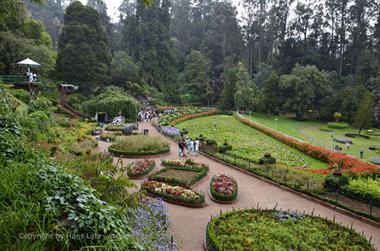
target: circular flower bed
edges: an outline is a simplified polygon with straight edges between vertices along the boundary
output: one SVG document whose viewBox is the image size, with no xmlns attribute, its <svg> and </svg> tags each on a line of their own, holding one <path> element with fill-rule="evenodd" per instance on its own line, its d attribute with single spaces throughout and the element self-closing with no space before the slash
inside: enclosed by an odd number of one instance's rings
<svg viewBox="0 0 380 251">
<path fill-rule="evenodd" d="M 162 182 L 150 181 L 146 181 L 141 185 L 141 189 L 147 191 L 148 194 L 160 197 L 166 201 L 181 205 L 189 206 L 194 207 L 203 207 L 205 200 L 205 198 L 203 193 L 198 192 L 178 186 L 172 186 Z"/>
<path fill-rule="evenodd" d="M 157 155 L 169 152 L 170 151 L 170 147 L 168 143 L 159 138 L 146 135 L 133 135 L 135 136 L 120 137 L 116 139 L 115 143 L 111 145 L 108 149 L 112 154 L 129 157 L 133 157 L 153 155 Z"/>
<path fill-rule="evenodd" d="M 222 174 L 221 175 L 217 175 L 212 178 L 210 184 L 210 197 L 215 201 L 223 203 L 230 203 L 236 201 L 236 200 L 238 196 L 238 185 L 235 179 L 226 175 Z"/>
<path fill-rule="evenodd" d="M 151 160 L 143 159 L 145 160 L 137 161 L 132 163 L 127 166 L 127 173 L 130 178 L 139 178 L 143 177 L 148 174 L 154 169 L 155 165 L 155 161 Z"/>
<path fill-rule="evenodd" d="M 354 231 L 325 219 L 301 214 L 293 212 L 288 212 L 269 210 L 263 210 L 248 209 L 225 213 L 218 217 L 211 219 L 206 230 L 206 240 L 205 244 L 208 251 L 229 250 L 374 250 L 370 243 L 363 237 Z"/>
</svg>

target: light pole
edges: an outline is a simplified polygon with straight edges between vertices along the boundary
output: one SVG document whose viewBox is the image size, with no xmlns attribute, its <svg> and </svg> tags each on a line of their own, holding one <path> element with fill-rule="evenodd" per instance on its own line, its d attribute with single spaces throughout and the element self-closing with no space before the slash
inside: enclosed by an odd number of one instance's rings
<svg viewBox="0 0 380 251">
<path fill-rule="evenodd" d="M 334 140 L 334 131 L 332 131 L 331 133 L 330 131 L 331 141 L 331 154 L 333 152 Z"/>
<path fill-rule="evenodd" d="M 278 118 L 273 119 L 275 120 L 275 128 L 277 131 Z"/>
</svg>

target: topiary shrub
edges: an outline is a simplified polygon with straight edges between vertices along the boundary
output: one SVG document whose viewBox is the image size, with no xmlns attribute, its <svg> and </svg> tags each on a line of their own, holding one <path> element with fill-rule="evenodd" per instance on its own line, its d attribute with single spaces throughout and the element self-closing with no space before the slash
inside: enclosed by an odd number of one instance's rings
<svg viewBox="0 0 380 251">
<path fill-rule="evenodd" d="M 349 181 L 347 177 L 342 175 L 339 175 L 332 173 L 325 177 L 324 183 L 324 187 L 329 190 L 333 191 L 337 191 L 342 189 L 343 188 L 348 185 Z"/>
<path fill-rule="evenodd" d="M 271 156 L 271 154 L 270 153 L 266 153 L 263 158 L 261 158 L 259 159 L 259 163 L 260 165 L 267 164 L 275 164 L 276 162 L 276 158 Z"/>
<path fill-rule="evenodd" d="M 225 152 L 230 151 L 234 148 L 232 146 L 228 144 L 227 140 L 225 140 L 223 144 L 223 145 L 218 148 L 219 153 L 227 153 Z"/>
</svg>

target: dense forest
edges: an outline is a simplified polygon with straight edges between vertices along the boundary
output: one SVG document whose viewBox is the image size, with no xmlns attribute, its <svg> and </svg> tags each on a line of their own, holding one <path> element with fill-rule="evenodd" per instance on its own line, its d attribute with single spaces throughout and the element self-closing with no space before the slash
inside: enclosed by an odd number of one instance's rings
<svg viewBox="0 0 380 251">
<path fill-rule="evenodd" d="M 132 1 L 124 0 L 119 8 L 120 16 L 118 23 L 111 23 L 105 0 L 89 0 L 86 6 L 77 1 L 48 0 L 44 1 L 24 1 L 31 15 L 43 23 L 30 18 L 26 21 L 27 13 L 6 18 L 1 27 L 2 37 L 0 42 L 1 68 L 7 74 L 15 70 L 11 63 L 25 55 L 32 55 L 46 66 L 43 74 L 47 77 L 80 85 L 82 94 L 90 94 L 97 88 L 108 85 L 114 85 L 130 89 L 133 85 L 146 86 L 152 94 L 168 102 L 218 106 L 224 109 L 240 109 L 260 111 L 267 113 L 292 112 L 299 119 L 310 116 L 331 121 L 335 112 L 340 112 L 344 121 L 353 122 L 355 114 L 365 97 L 376 107 L 371 108 L 375 121 L 379 121 L 380 113 L 380 25 L 379 5 L 375 1 L 353 0 L 295 1 L 281 0 L 261 1 L 242 0 L 237 7 L 229 1 L 157 0 L 148 5 L 142 0 Z M 24 49 L 26 43 L 34 45 Z M 45 28 L 51 38 L 45 35 Z"/>
</svg>

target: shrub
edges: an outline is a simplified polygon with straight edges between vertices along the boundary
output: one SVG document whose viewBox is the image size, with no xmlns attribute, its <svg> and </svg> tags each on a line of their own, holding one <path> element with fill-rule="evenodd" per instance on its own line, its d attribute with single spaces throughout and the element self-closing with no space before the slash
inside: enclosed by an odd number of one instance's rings
<svg viewBox="0 0 380 251">
<path fill-rule="evenodd" d="M 349 127 L 349 125 L 347 123 L 343 122 L 330 122 L 329 124 L 328 122 L 328 127 L 334 129 L 344 129 Z"/>
<path fill-rule="evenodd" d="M 276 162 L 276 158 L 271 156 L 272 155 L 268 153 L 266 154 L 265 154 L 263 158 L 260 158 L 258 162 L 260 165 L 267 164 L 275 164 Z"/>
<path fill-rule="evenodd" d="M 109 119 L 119 116 L 120 112 L 127 119 L 132 121 L 136 121 L 137 117 L 138 107 L 139 106 L 136 100 L 119 88 L 111 87 L 105 89 L 105 91 L 97 96 L 90 99 L 90 100 L 83 102 L 83 109 L 87 114 L 91 116 L 95 116 L 96 112 L 103 112 L 107 114 Z"/>
<path fill-rule="evenodd" d="M 31 101 L 29 107 L 29 112 L 31 113 L 37 111 L 43 111 L 49 114 L 55 111 L 56 109 L 53 105 L 53 103 L 48 99 L 44 97 L 40 96 Z"/>
<path fill-rule="evenodd" d="M 358 178 L 360 179 L 351 179 L 349 182 L 348 186 L 347 186 L 341 191 L 347 196 L 374 205 L 380 206 L 380 179 L 374 179 L 370 178 L 366 179 L 362 179 Z"/>
<path fill-rule="evenodd" d="M 348 137 L 353 138 L 360 137 L 366 139 L 370 139 L 370 136 L 368 136 L 363 134 L 351 133 L 346 133 L 345 136 Z"/>
<path fill-rule="evenodd" d="M 319 127 L 319 130 L 326 132 L 333 132 L 334 130 L 328 127 Z"/>
<path fill-rule="evenodd" d="M 170 151 L 170 147 L 168 143 L 159 138 L 146 135 L 133 135 L 135 136 L 119 137 L 115 142 L 115 143 L 108 148 L 109 152 L 117 155 L 132 156 L 137 156 L 156 155 L 166 153 Z"/>
<path fill-rule="evenodd" d="M 330 174 L 325 177 L 324 186 L 326 188 L 332 191 L 336 191 L 340 190 L 349 184 L 348 177 L 343 175 Z"/>
<path fill-rule="evenodd" d="M 117 125 L 109 124 L 105 126 L 105 130 L 110 131 L 122 131 L 124 127 L 124 125 Z"/>
<path fill-rule="evenodd" d="M 29 92 L 23 89 L 10 89 L 10 93 L 16 98 L 21 101 L 27 104 L 29 104 L 30 97 Z"/>
</svg>

